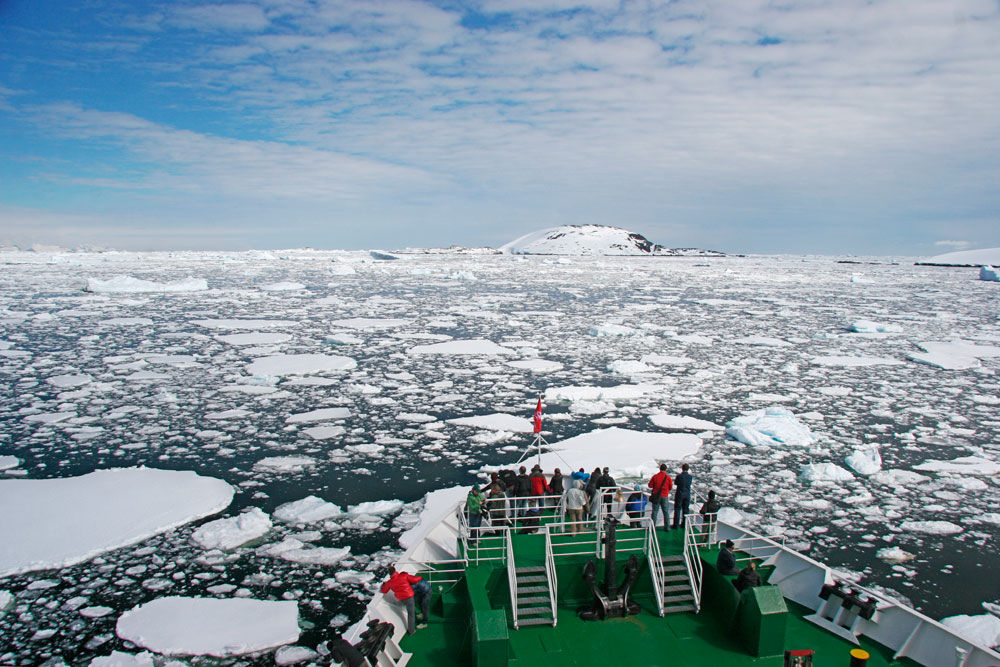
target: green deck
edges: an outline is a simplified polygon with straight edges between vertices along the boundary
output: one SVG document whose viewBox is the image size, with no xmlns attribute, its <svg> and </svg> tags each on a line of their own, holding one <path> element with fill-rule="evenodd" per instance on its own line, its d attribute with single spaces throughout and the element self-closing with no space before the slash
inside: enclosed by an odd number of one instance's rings
<svg viewBox="0 0 1000 667">
<path fill-rule="evenodd" d="M 563 665 L 604 667 L 612 661 L 644 665 L 684 665 L 781 667 L 782 655 L 754 658 L 739 642 L 719 600 L 730 594 L 713 568 L 710 574 L 716 576 L 716 595 L 706 586 L 701 613 L 686 612 L 659 617 L 647 562 L 639 552 L 642 565 L 632 598 L 643 608 L 639 615 L 603 621 L 583 621 L 575 614 L 578 607 L 588 603 L 589 594 L 580 575 L 584 563 L 595 556 L 569 556 L 556 559 L 559 588 L 557 627 L 546 625 L 513 627 L 511 614 L 506 566 L 501 563 L 469 564 L 463 580 L 443 592 L 436 586 L 430 625 L 402 641 L 403 650 L 414 654 L 409 665 L 477 664 L 472 650 L 475 614 L 481 618 L 493 612 L 493 621 L 501 626 L 506 616 L 506 628 L 486 628 L 508 635 L 506 640 L 485 641 L 478 664 L 521 666 L 535 665 L 558 666 Z M 851 644 L 802 619 L 812 611 L 785 599 L 788 613 L 784 615 L 784 649 L 810 649 L 816 652 L 812 663 L 817 667 L 842 667 L 850 663 Z M 544 563 L 544 538 L 540 535 L 513 535 L 515 562 L 519 566 Z M 893 651 L 862 637 L 860 646 L 870 653 L 869 667 L 917 664 L 907 659 L 892 661 Z M 663 557 L 682 553 L 683 531 L 659 532 L 659 541 Z M 707 548 L 702 550 L 703 560 L 714 564 L 717 551 Z M 618 560 L 620 572 L 628 554 L 620 554 Z M 599 581 L 603 579 L 603 562 L 599 562 Z M 472 549 L 468 555 L 473 563 L 477 552 Z M 484 555 L 490 540 L 483 538 Z"/>
</svg>

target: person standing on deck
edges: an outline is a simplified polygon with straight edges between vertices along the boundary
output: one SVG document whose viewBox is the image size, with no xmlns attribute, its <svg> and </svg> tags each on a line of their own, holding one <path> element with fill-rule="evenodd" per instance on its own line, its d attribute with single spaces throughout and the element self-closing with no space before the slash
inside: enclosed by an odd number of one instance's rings
<svg viewBox="0 0 1000 667">
<path fill-rule="evenodd" d="M 693 479 L 689 472 L 688 472 L 690 465 L 686 463 L 682 465 L 682 472 L 677 475 L 674 481 L 675 485 L 673 528 L 683 528 L 686 520 L 685 518 L 690 509 L 691 490 Z"/>
<path fill-rule="evenodd" d="M 550 494 L 551 490 L 547 482 L 541 467 L 536 464 L 533 468 L 530 476 L 531 486 L 531 495 L 537 499 L 531 503 L 539 509 L 543 506 L 544 502 L 542 497 Z"/>
<path fill-rule="evenodd" d="M 597 467 L 590 475 L 586 485 L 585 490 L 590 504 L 589 514 L 590 518 L 595 518 L 597 514 L 600 500 L 599 486 L 598 485 L 602 476 L 601 468 Z"/>
<path fill-rule="evenodd" d="M 617 486 L 616 482 L 609 472 L 609 467 L 604 467 L 597 485 L 599 489 L 606 489 L 603 493 L 603 501 L 605 513 L 609 512 L 615 496 L 615 490 L 613 487 Z"/>
<path fill-rule="evenodd" d="M 486 499 L 477 486 L 472 486 L 467 497 L 466 506 L 468 513 L 468 519 L 470 530 L 469 542 L 473 545 L 477 544 L 481 532 L 480 527 L 482 523 L 483 514 L 485 510 L 485 503 Z"/>
<path fill-rule="evenodd" d="M 520 466 L 519 473 L 514 481 L 513 489 L 514 495 L 517 499 L 515 502 L 515 517 L 522 516 L 526 513 L 531 493 L 532 484 L 525 466 Z"/>
<path fill-rule="evenodd" d="M 403 606 L 406 612 L 407 634 L 411 635 L 415 633 L 415 618 L 416 614 L 414 601 L 415 593 L 415 586 L 423 582 L 423 578 L 403 571 L 397 571 L 394 566 L 389 566 L 390 578 L 380 586 L 380 592 L 388 598 L 386 594 L 391 590 L 395 600 Z M 426 623 L 429 617 L 430 595 L 429 586 L 419 586 L 420 590 L 425 590 L 420 601 L 424 621 L 420 624 L 421 628 L 426 627 Z"/>
<path fill-rule="evenodd" d="M 663 517 L 663 529 L 668 531 L 669 527 L 668 500 L 670 491 L 673 487 L 673 481 L 667 472 L 667 468 L 666 464 L 661 464 L 658 473 L 653 476 L 647 485 L 651 489 L 650 498 L 650 502 L 652 505 L 652 523 L 655 528 L 658 511 L 662 511 Z"/>
<path fill-rule="evenodd" d="M 628 496 L 626 504 L 626 511 L 630 520 L 630 524 L 636 526 L 641 525 L 641 520 L 644 515 L 648 502 L 642 492 L 642 486 L 635 483 L 633 492 Z"/>
<path fill-rule="evenodd" d="M 563 477 L 559 468 L 555 468 L 549 482 L 550 494 L 554 496 L 562 496 L 565 491 L 563 484 Z M 553 500 L 552 506 L 558 505 L 559 500 Z"/>
<path fill-rule="evenodd" d="M 714 541 L 717 522 L 717 517 L 718 513 L 721 508 L 721 504 L 716 498 L 715 490 L 708 491 L 708 499 L 702 506 L 699 511 L 705 531 L 705 543 L 709 544 Z"/>
<path fill-rule="evenodd" d="M 576 533 L 582 530 L 583 515 L 587 502 L 587 498 L 585 493 L 582 488 L 582 481 L 573 479 L 569 489 L 566 493 L 566 507 L 569 524 L 569 532 Z"/>
</svg>

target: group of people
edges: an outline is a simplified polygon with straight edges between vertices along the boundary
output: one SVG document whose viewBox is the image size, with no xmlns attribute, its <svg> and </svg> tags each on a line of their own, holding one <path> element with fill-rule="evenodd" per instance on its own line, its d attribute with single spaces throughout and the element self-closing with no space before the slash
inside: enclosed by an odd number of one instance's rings
<svg viewBox="0 0 1000 667">
<path fill-rule="evenodd" d="M 582 468 L 566 477 L 558 467 L 548 478 L 538 464 L 534 465 L 530 472 L 522 465 L 516 475 L 510 469 L 490 473 L 490 481 L 484 486 L 472 486 L 465 502 L 470 529 L 470 543 L 476 544 L 485 518 L 493 526 L 518 524 L 524 531 L 538 525 L 538 514 L 543 509 L 557 507 L 560 496 L 565 503 L 567 532 L 579 532 L 602 512 L 628 523 L 639 523 L 648 507 L 652 507 L 652 521 L 655 527 L 658 515 L 663 512 L 663 530 L 682 528 L 690 509 L 693 481 L 689 464 L 685 463 L 674 478 L 668 473 L 666 464 L 661 464 L 659 471 L 644 485 L 635 483 L 630 492 L 618 485 L 607 467 L 597 467 L 589 474 Z M 713 491 L 709 491 L 708 499 L 699 510 L 709 534 L 713 535 L 717 514 L 721 506 Z M 672 523 L 669 502 L 671 491 L 673 495 Z"/>
</svg>

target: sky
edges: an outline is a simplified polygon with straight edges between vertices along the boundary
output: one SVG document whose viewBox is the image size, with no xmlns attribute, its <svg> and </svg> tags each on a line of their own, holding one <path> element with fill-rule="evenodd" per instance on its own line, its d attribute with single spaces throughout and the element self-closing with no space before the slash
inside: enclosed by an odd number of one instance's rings
<svg viewBox="0 0 1000 667">
<path fill-rule="evenodd" d="M 928 256 L 954 250 L 1000 246 L 1000 0 L 580 0 L 382 1 L 271 0 L 256 2 L 0 0 L 0 244 L 113 247 L 118 249 L 381 248 L 501 245 L 525 233 L 567 223 L 623 226 L 663 245 L 741 252 Z"/>
</svg>

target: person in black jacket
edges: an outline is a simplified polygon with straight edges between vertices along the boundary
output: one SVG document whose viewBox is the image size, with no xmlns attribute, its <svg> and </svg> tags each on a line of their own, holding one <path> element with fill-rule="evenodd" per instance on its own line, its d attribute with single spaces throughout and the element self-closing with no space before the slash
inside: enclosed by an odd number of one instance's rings
<svg viewBox="0 0 1000 667">
<path fill-rule="evenodd" d="M 682 472 L 675 477 L 674 484 L 675 491 L 674 502 L 674 512 L 672 528 L 676 529 L 685 525 L 686 517 L 690 510 L 691 489 L 693 481 L 692 475 L 688 472 L 690 465 L 686 463 L 682 465 Z"/>
<path fill-rule="evenodd" d="M 756 568 L 756 562 L 750 561 L 747 567 L 740 571 L 738 576 L 734 584 L 737 590 L 741 592 L 745 589 L 762 585 L 762 580 Z"/>
<path fill-rule="evenodd" d="M 556 496 L 561 496 L 565 490 L 563 484 L 563 476 L 559 468 L 555 468 L 553 473 L 549 481 L 549 486 L 551 495 Z M 554 507 L 559 501 L 554 499 L 550 504 Z"/>
<path fill-rule="evenodd" d="M 617 485 L 614 479 L 609 473 L 609 468 L 604 466 L 597 487 L 602 488 L 616 487 Z M 607 515 L 610 511 L 610 507 L 614 499 L 615 491 L 613 488 L 604 492 L 603 496 L 604 510 Z"/>
<path fill-rule="evenodd" d="M 520 466 L 519 473 L 514 481 L 513 490 L 513 494 L 517 499 L 515 502 L 515 516 L 522 516 L 526 513 L 531 495 L 531 481 L 525 466 Z"/>
<path fill-rule="evenodd" d="M 715 534 L 717 523 L 717 517 L 718 513 L 721 508 L 721 504 L 716 498 L 715 490 L 708 491 L 708 499 L 702 506 L 699 511 L 702 521 L 704 536 L 704 544 L 711 544 L 715 539 Z"/>
<path fill-rule="evenodd" d="M 733 552 L 734 544 L 732 541 L 727 539 L 720 550 L 719 554 L 717 558 L 716 567 L 720 574 L 731 576 L 739 573 L 736 562 L 735 556 Z"/>
</svg>

